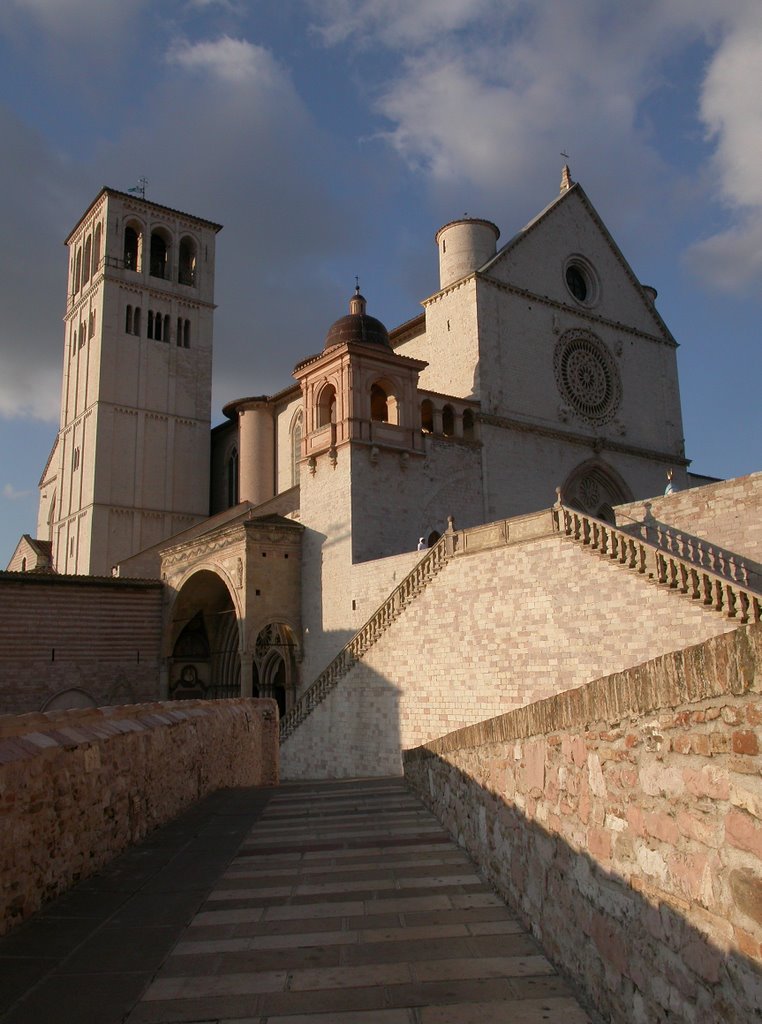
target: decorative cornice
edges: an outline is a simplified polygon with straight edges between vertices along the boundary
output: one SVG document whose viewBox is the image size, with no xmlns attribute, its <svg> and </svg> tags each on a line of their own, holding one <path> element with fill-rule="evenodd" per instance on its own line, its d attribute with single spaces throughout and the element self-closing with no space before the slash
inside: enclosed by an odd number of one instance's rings
<svg viewBox="0 0 762 1024">
<path fill-rule="evenodd" d="M 595 451 L 609 451 L 672 465 L 688 466 L 691 461 L 684 456 L 621 443 L 601 436 L 592 436 L 573 433 L 542 425 L 533 424 L 528 422 L 484 413 L 477 413 L 477 420 L 488 425 L 524 433 L 531 433 L 587 448 L 591 448 Z"/>
<path fill-rule="evenodd" d="M 671 336 L 665 337 L 650 334 L 617 321 L 613 321 L 589 310 L 584 310 L 568 304 L 495 279 L 480 271 L 473 273 L 478 280 L 499 290 L 513 294 L 551 308 L 560 310 L 581 320 L 592 322 L 641 339 L 672 348 L 677 348 L 678 344 Z"/>
</svg>

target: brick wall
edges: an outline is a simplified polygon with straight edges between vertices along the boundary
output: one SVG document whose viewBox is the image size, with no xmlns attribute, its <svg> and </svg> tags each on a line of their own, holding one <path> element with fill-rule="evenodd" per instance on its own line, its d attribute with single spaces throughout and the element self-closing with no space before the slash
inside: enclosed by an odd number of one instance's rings
<svg viewBox="0 0 762 1024">
<path fill-rule="evenodd" d="M 490 717 L 735 628 L 733 622 L 672 591 L 666 590 L 552 532 L 550 511 L 509 523 L 546 533 L 520 543 L 455 556 L 281 747 L 283 778 L 375 775 L 400 772 L 400 748 L 414 746 L 461 726 Z M 483 535 L 485 545 L 496 526 L 467 531 L 462 546 Z"/>
<path fill-rule="evenodd" d="M 45 713 L 0 718 L 0 914 L 0 934 L 80 879 L 92 874 L 125 848 L 205 795 L 223 787 L 278 784 L 277 708 L 273 700 L 237 700 L 209 702 L 195 701 Z"/>
<path fill-rule="evenodd" d="M 92 705 L 123 704 L 156 699 L 159 694 L 159 664 L 161 637 L 162 587 L 160 582 L 0 573 L 0 714 L 18 714 L 41 709 L 60 692 L 76 690 Z"/>
<path fill-rule="evenodd" d="M 625 1024 L 748 1024 L 762 1015 L 762 685 L 762 625 L 742 629 L 450 735 L 405 754 L 405 777 L 539 938 L 549 955 L 582 983 L 606 1018 Z"/>
</svg>

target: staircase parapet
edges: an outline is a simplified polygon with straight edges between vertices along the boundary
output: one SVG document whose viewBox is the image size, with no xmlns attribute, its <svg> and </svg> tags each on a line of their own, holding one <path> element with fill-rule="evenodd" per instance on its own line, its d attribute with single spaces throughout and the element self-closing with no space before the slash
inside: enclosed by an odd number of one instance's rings
<svg viewBox="0 0 762 1024">
<path fill-rule="evenodd" d="M 559 533 L 613 561 L 675 591 L 684 594 L 708 607 L 744 624 L 762 621 L 762 591 L 743 584 L 706 566 L 702 559 L 692 560 L 595 518 L 557 503 L 552 510 L 555 524 Z M 692 548 L 683 548 L 685 554 L 699 553 Z"/>
<path fill-rule="evenodd" d="M 458 537 L 454 531 L 447 531 L 423 556 L 383 603 L 304 692 L 295 704 L 280 721 L 280 743 L 284 742 L 310 713 L 322 702 L 339 681 L 372 646 L 447 563 L 457 549 Z"/>
<path fill-rule="evenodd" d="M 280 724 L 280 743 L 284 742 L 333 689 L 344 675 L 360 660 L 410 604 L 453 558 L 473 554 L 489 549 L 536 539 L 542 536 L 554 534 L 557 530 L 553 509 L 547 509 L 539 512 L 456 531 L 452 524 L 437 542 L 429 549 L 381 605 L 302 694 L 296 703 L 283 717 Z"/>
<path fill-rule="evenodd" d="M 620 525 L 622 531 L 650 543 L 695 565 L 709 570 L 719 576 L 754 590 L 762 590 L 762 575 L 759 564 L 738 553 L 714 544 L 703 538 L 651 518 Z"/>
</svg>

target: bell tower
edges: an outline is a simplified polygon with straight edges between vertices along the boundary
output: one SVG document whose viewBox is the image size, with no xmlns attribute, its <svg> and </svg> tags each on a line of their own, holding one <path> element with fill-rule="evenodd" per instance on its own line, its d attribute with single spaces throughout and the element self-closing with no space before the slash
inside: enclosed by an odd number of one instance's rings
<svg viewBox="0 0 762 1024">
<path fill-rule="evenodd" d="M 104 187 L 65 241 L 69 257 L 60 430 L 41 484 L 39 526 L 52 542 L 53 565 L 59 573 L 109 575 L 114 564 L 196 523 L 208 514 L 211 383 L 215 242 L 220 225 Z"/>
</svg>

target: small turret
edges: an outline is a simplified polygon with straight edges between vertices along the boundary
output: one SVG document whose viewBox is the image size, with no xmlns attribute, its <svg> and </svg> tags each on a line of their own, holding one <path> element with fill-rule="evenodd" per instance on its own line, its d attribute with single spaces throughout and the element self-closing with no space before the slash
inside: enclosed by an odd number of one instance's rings
<svg viewBox="0 0 762 1024">
<path fill-rule="evenodd" d="M 443 225 L 436 234 L 435 239 L 439 252 L 440 276 L 440 288 L 444 288 L 487 263 L 496 253 L 496 244 L 500 234 L 499 230 L 495 224 L 486 220 L 466 218 Z"/>
</svg>

